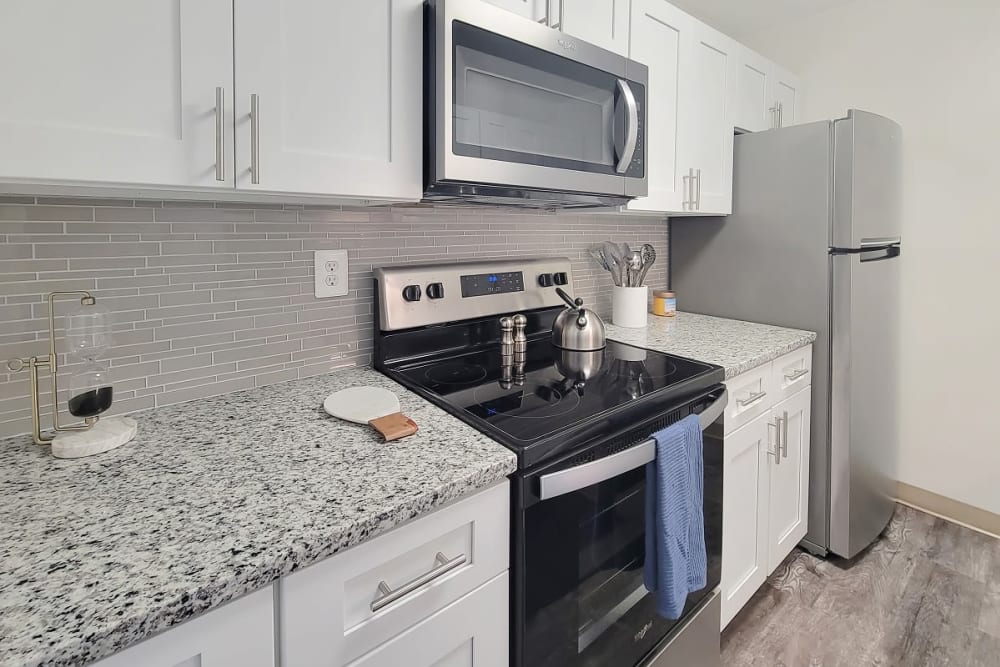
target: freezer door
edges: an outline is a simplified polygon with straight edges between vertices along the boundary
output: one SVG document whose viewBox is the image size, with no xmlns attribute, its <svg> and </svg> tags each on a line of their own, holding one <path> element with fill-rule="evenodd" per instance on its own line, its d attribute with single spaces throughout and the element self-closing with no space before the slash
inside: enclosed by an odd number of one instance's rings
<svg viewBox="0 0 1000 667">
<path fill-rule="evenodd" d="M 900 238 L 901 214 L 901 129 L 893 122 L 873 114 L 853 111 L 847 119 L 835 122 L 834 205 L 831 245 L 856 251 L 831 255 L 832 286 L 831 423 L 831 499 L 830 550 L 842 557 L 852 557 L 873 542 L 893 515 L 899 433 L 898 386 L 899 305 L 902 244 L 891 243 Z"/>
</svg>

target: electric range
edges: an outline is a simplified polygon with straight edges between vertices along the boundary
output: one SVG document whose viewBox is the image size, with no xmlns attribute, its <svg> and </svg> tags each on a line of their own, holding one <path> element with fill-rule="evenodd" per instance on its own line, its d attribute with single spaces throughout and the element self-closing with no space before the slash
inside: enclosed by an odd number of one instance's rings
<svg viewBox="0 0 1000 667">
<path fill-rule="evenodd" d="M 564 306 L 554 287 L 573 288 L 571 262 L 560 258 L 520 258 L 439 264 L 405 265 L 376 269 L 375 368 L 516 452 L 519 470 L 512 476 L 511 664 L 517 667 L 595 667 L 607 665 L 659 665 L 671 660 L 669 647 L 690 645 L 693 627 L 713 628 L 704 635 L 698 665 L 718 664 L 718 593 L 721 557 L 722 414 L 726 399 L 722 367 L 613 341 L 598 352 L 569 352 L 551 344 L 552 323 Z M 660 619 L 644 586 L 646 464 L 656 456 L 650 434 L 693 413 L 703 421 L 705 537 L 709 561 L 707 587 L 690 595 L 681 619 Z M 501 350 L 500 316 L 525 314 L 527 347 L 515 360 Z"/>
</svg>

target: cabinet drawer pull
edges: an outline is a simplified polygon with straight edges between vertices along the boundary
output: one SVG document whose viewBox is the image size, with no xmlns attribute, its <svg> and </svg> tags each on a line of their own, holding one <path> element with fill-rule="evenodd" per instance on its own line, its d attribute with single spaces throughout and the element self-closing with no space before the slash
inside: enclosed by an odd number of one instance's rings
<svg viewBox="0 0 1000 667">
<path fill-rule="evenodd" d="M 224 87 L 216 87 L 216 94 L 215 119 L 216 143 L 216 181 L 226 181 L 225 175 L 224 148 L 225 143 L 224 138 L 225 129 L 224 122 Z"/>
<path fill-rule="evenodd" d="M 796 381 L 804 376 L 809 373 L 809 368 L 803 368 L 797 370 L 790 373 L 786 373 L 784 376 L 787 381 L 792 382 Z"/>
<path fill-rule="evenodd" d="M 259 149 L 259 98 L 257 94 L 251 94 L 250 114 L 251 132 L 251 180 L 252 184 L 260 184 Z"/>
<path fill-rule="evenodd" d="M 449 560 L 439 551 L 435 558 L 435 566 L 427 572 L 407 582 L 395 590 L 391 589 L 386 581 L 382 580 L 378 586 L 378 593 L 371 604 L 371 611 L 376 612 L 397 601 L 425 585 L 441 577 L 447 573 L 459 567 L 467 562 L 467 557 L 464 553 Z"/>
<path fill-rule="evenodd" d="M 737 399 L 738 406 L 744 408 L 754 404 L 766 397 L 767 392 L 763 390 L 759 392 L 751 392 L 748 398 L 744 399 Z"/>
</svg>

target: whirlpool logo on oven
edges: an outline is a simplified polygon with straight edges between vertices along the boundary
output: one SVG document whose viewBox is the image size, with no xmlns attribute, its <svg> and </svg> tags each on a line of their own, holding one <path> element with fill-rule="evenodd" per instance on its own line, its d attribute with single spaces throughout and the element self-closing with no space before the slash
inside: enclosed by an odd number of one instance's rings
<svg viewBox="0 0 1000 667">
<path fill-rule="evenodd" d="M 559 38 L 556 42 L 563 48 L 569 50 L 576 50 L 576 44 L 567 40 Z"/>
<path fill-rule="evenodd" d="M 648 632 L 653 626 L 653 621 L 649 620 L 634 636 L 634 642 L 637 642 L 643 639 Z"/>
</svg>

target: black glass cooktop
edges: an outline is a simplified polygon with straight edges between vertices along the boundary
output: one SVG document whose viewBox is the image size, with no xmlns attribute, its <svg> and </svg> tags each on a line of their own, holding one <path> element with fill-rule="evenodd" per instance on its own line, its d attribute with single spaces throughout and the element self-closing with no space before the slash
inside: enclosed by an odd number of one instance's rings
<svg viewBox="0 0 1000 667">
<path fill-rule="evenodd" d="M 522 375 L 516 365 L 502 365 L 499 345 L 458 355 L 393 368 L 391 375 L 448 409 L 461 418 L 495 437 L 510 448 L 517 450 L 556 438 L 569 445 L 569 433 L 584 431 L 591 425 L 600 424 L 604 416 L 641 408 L 645 398 L 655 396 L 662 398 L 673 389 L 693 391 L 710 387 L 722 379 L 721 370 L 716 366 L 611 341 L 603 351 L 585 353 L 561 351 L 545 339 L 529 342 Z"/>
</svg>

